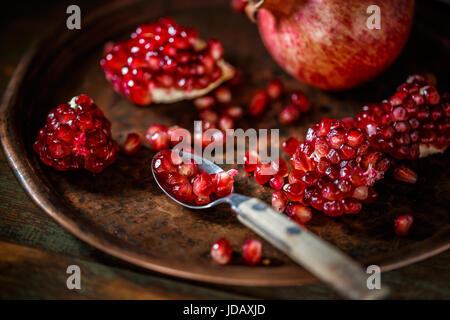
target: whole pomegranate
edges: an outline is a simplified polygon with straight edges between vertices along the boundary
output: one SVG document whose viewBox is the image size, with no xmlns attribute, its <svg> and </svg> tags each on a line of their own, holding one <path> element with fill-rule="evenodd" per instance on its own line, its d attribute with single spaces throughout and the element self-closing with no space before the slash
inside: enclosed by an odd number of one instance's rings
<svg viewBox="0 0 450 320">
<path fill-rule="evenodd" d="M 257 10 L 257 22 L 260 34 L 267 49 L 280 66 L 293 76 L 313 86 L 330 90 L 341 90 L 351 88 L 370 80 L 389 67 L 400 53 L 408 38 L 413 20 L 414 0 L 267 0 L 250 0 L 246 9 L 248 14 L 253 15 Z M 377 29 L 376 16 L 379 12 L 379 29 Z"/>
</svg>

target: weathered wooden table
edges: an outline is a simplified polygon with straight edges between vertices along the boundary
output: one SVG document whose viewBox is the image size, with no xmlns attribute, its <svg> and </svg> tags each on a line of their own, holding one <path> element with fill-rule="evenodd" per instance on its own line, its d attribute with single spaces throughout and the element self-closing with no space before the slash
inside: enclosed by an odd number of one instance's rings
<svg viewBox="0 0 450 320">
<path fill-rule="evenodd" d="M 332 290 L 320 283 L 296 287 L 278 287 L 274 288 L 223 286 L 184 280 L 144 270 L 120 261 L 97 250 L 66 232 L 32 202 L 19 185 L 8 166 L 4 154 L 0 154 L 0 298 L 78 299 L 83 298 L 110 299 L 226 299 L 249 298 L 288 299 L 326 299 L 339 298 Z M 31 42 L 49 29 L 55 20 L 64 21 L 66 17 L 66 8 L 61 5 L 51 5 L 40 2 L 39 7 L 20 3 L 14 4 L 9 8 L 4 8 L 1 13 L 0 46 L 2 50 L 0 58 L 0 92 L 3 92 L 16 64 Z M 393 297 L 401 299 L 450 299 L 450 275 L 448 266 L 450 262 L 450 252 L 446 252 L 427 260 L 395 271 L 382 274 L 382 281 L 393 289 Z M 82 273 L 82 290 L 68 290 L 66 286 L 66 267 L 74 264 L 80 266 Z M 83 13 L 102 2 L 98 1 L 78 1 Z"/>
</svg>

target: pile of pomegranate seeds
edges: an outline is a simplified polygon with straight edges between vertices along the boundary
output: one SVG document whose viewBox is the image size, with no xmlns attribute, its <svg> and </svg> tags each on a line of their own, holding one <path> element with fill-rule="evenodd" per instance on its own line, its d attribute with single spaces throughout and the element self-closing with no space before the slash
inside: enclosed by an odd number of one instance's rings
<svg viewBox="0 0 450 320">
<path fill-rule="evenodd" d="M 420 75 L 409 76 L 406 82 L 399 87 L 397 91 L 389 100 L 364 106 L 362 111 L 355 118 L 355 125 L 364 130 L 368 136 L 372 145 L 395 158 L 411 160 L 426 156 L 431 153 L 442 152 L 450 145 L 450 100 L 447 93 L 441 98 L 435 87 L 431 85 Z"/>
<path fill-rule="evenodd" d="M 281 158 L 273 160 L 269 163 L 261 163 L 258 155 L 256 151 L 250 149 L 245 155 L 243 161 L 244 170 L 249 173 L 254 172 L 254 177 L 256 182 L 262 185 L 270 181 L 270 185 L 274 190 L 279 190 L 283 187 L 284 183 L 284 179 L 288 173 L 287 165 L 285 161 Z"/>
<path fill-rule="evenodd" d="M 153 168 L 160 184 L 171 194 L 180 201 L 187 204 L 196 205 L 205 205 L 218 198 L 227 196 L 233 189 L 234 177 L 239 171 L 232 169 L 227 171 L 223 171 L 216 174 L 209 174 L 200 170 L 197 163 L 192 159 L 188 161 L 182 159 L 177 153 L 168 149 L 160 152 L 155 159 Z"/>
<path fill-rule="evenodd" d="M 105 117 L 103 113 L 93 102 L 88 96 L 84 94 L 76 97 L 73 97 L 69 103 L 62 104 L 52 110 L 47 114 L 46 125 L 39 131 L 37 139 L 33 146 L 34 151 L 37 152 L 42 162 L 60 171 L 85 169 L 95 173 L 99 173 L 109 165 L 115 162 L 118 149 L 117 143 L 112 139 L 110 130 L 111 124 Z"/>
<path fill-rule="evenodd" d="M 400 216 L 395 220 L 394 225 L 394 229 L 396 234 L 402 236 L 406 236 L 408 233 L 412 225 L 414 220 L 412 216 L 410 214 L 406 214 L 401 216 Z"/>
<path fill-rule="evenodd" d="M 211 248 L 210 254 L 214 261 L 220 264 L 226 264 L 230 261 L 232 254 L 233 250 L 230 244 L 227 239 L 223 238 L 221 238 L 214 243 Z"/>
<path fill-rule="evenodd" d="M 202 96 L 233 76 L 234 72 L 233 68 L 222 59 L 224 50 L 221 43 L 217 40 L 210 40 L 207 44 L 199 39 L 196 30 L 178 25 L 171 18 L 162 18 L 155 22 L 138 26 L 129 40 L 105 47 L 105 56 L 100 63 L 105 73 L 106 77 L 111 83 L 116 91 L 122 94 L 134 103 L 141 105 L 147 105 L 153 102 L 158 103 L 169 103 Z"/>
</svg>

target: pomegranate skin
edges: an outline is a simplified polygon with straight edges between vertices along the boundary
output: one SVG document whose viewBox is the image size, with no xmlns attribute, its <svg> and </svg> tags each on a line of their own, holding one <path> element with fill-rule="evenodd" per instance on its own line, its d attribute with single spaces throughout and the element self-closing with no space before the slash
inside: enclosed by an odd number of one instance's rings
<svg viewBox="0 0 450 320">
<path fill-rule="evenodd" d="M 401 52 L 408 38 L 412 24 L 414 8 L 414 0 L 294 0 L 288 0 L 281 2 L 277 0 L 266 0 L 258 10 L 257 19 L 260 34 L 267 49 L 279 65 L 286 71 L 296 78 L 313 86 L 323 89 L 337 91 L 351 88 L 371 80 L 389 67 Z M 371 15 L 365 12 L 370 5 L 379 5 L 381 17 L 380 21 L 381 29 L 368 29 L 366 22 Z"/>
</svg>

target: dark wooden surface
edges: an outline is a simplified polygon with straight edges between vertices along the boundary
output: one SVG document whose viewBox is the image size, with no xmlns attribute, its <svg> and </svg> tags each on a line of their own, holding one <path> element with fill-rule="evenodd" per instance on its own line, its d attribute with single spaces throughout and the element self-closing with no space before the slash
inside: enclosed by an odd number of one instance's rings
<svg viewBox="0 0 450 320">
<path fill-rule="evenodd" d="M 337 297 L 332 291 L 322 284 L 315 284 L 296 287 L 257 288 L 222 286 L 182 280 L 138 269 L 104 254 L 75 238 L 61 228 L 32 203 L 15 180 L 2 153 L 0 165 L 0 212 L 0 297 L 9 298 L 198 298 L 287 298 L 291 299 L 330 298 Z M 43 6 L 37 10 L 27 7 L 14 8 L 13 13 L 1 21 L 8 27 L 2 27 L 1 47 L 10 49 L 2 52 L 0 63 L 1 76 L 0 89 L 3 90 L 18 60 L 30 42 L 50 25 L 50 16 L 61 20 L 65 18 L 65 8 L 62 4 L 54 6 Z M 450 260 L 450 254 L 446 252 L 436 257 L 399 270 L 383 274 L 383 283 L 393 286 L 395 298 L 450 298 L 450 279 L 447 265 Z M 78 264 L 83 270 L 83 289 L 77 292 L 67 290 L 65 283 L 66 276 L 65 269 L 69 264 Z M 87 10 L 96 3 L 92 3 L 81 8 Z"/>
</svg>

